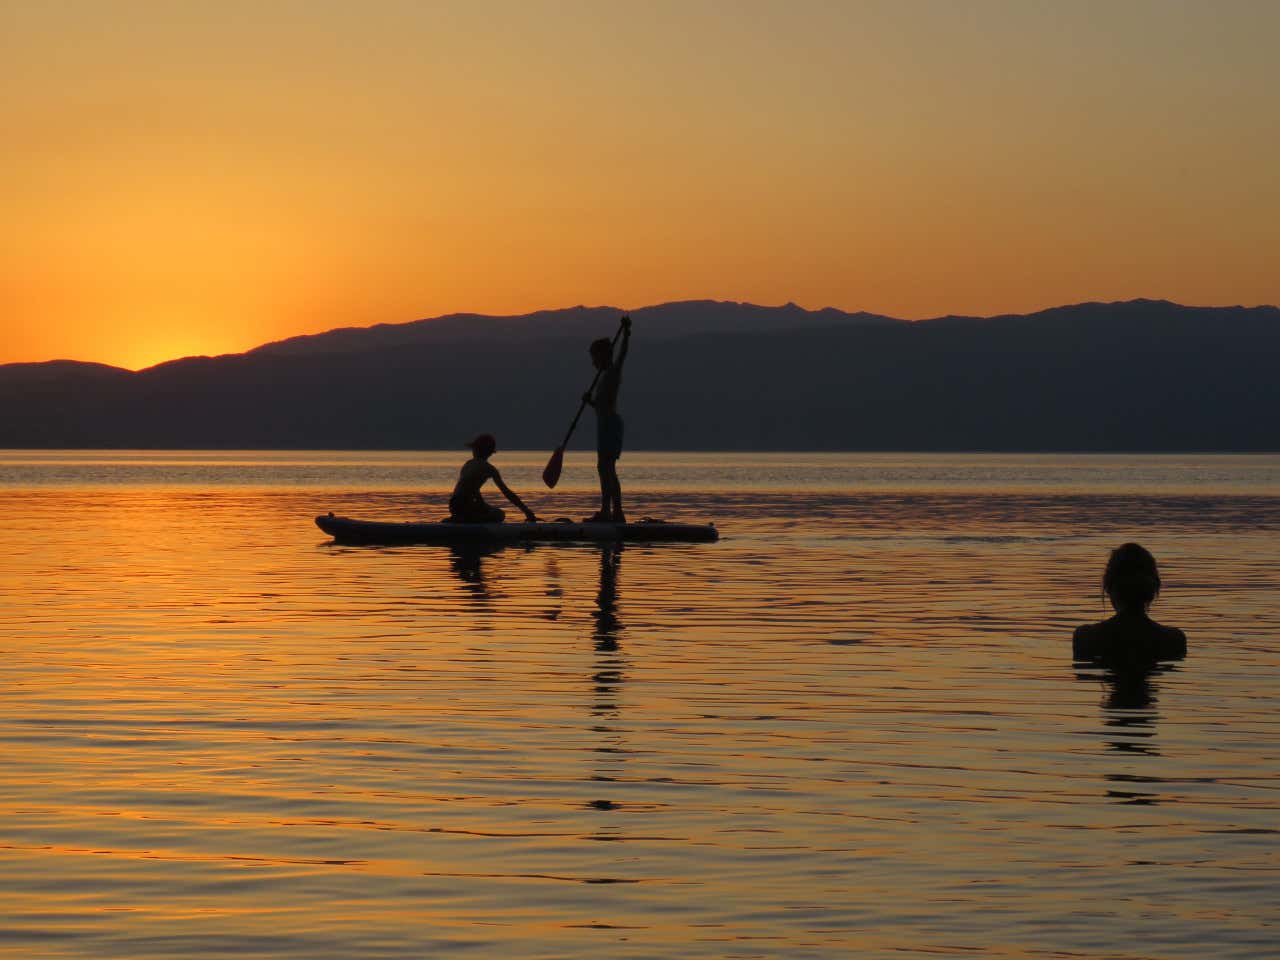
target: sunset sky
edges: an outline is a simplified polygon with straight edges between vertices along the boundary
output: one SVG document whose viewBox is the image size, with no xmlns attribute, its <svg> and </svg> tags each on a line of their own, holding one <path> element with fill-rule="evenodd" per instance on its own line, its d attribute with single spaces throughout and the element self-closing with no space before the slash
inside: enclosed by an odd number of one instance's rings
<svg viewBox="0 0 1280 960">
<path fill-rule="evenodd" d="M 1019 312 L 1078 300 L 1160 297 L 1196 304 L 1280 303 L 1280 2 L 1072 2 L 416 2 L 0 1 L 0 95 L 5 127 L 0 159 L 0 362 L 73 358 L 136 368 L 183 355 L 228 353 L 299 333 L 463 311 L 514 313 L 586 303 L 627 307 L 695 297 L 864 309 L 912 318 L 948 313 Z"/>
</svg>

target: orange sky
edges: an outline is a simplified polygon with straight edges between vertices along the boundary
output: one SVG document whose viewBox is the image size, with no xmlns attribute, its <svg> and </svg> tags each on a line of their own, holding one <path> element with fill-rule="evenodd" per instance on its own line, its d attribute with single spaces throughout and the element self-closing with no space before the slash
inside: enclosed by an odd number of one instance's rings
<svg viewBox="0 0 1280 960">
<path fill-rule="evenodd" d="M 508 313 L 586 303 L 632 307 L 674 299 L 711 298 L 863 309 L 903 316 L 1021 311 L 1081 300 L 1151 296 L 1207 304 L 1280 302 L 1280 57 L 1280 4 L 1268 2 L 894 2 L 493 3 L 67 2 L 0 6 L 0 88 L 6 127 L 0 158 L 0 362 L 70 358 L 137 367 L 188 354 L 234 352 L 297 333 L 464 311 Z"/>
</svg>

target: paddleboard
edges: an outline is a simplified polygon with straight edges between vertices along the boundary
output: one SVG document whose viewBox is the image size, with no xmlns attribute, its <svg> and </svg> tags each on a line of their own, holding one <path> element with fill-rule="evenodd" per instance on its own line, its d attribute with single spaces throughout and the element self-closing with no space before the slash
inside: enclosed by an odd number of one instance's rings
<svg viewBox="0 0 1280 960">
<path fill-rule="evenodd" d="M 494 543 L 575 541 L 580 542 L 715 542 L 720 536 L 714 524 L 687 524 L 648 519 L 627 523 L 556 521 L 485 523 L 367 521 L 342 517 L 330 513 L 315 518 L 316 525 L 340 544 L 388 545 L 393 544 L 490 544 Z"/>
</svg>

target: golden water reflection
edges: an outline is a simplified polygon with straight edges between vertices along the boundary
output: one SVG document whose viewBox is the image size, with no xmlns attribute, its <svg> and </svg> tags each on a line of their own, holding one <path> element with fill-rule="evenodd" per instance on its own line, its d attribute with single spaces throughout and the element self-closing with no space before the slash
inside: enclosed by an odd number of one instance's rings
<svg viewBox="0 0 1280 960">
<path fill-rule="evenodd" d="M 309 519 L 338 502 L 362 505 L 359 491 L 105 489 L 0 493 L 8 530 L 0 562 L 3 774 L 0 778 L 0 955 L 52 957 L 417 957 L 426 956 L 809 957 L 1071 952 L 1075 955 L 1262 955 L 1276 917 L 1270 894 L 1280 870 L 1275 757 L 1280 504 L 1263 497 L 1193 501 L 1040 496 L 636 494 L 648 514 L 718 519 L 725 537 L 716 545 L 514 547 L 479 555 L 438 548 L 331 546 Z M 1167 575 L 1164 612 L 1193 638 L 1190 659 L 1132 684 L 1070 666 L 1071 627 L 1099 618 L 1098 566 L 1135 517 Z M 402 515 L 421 500 L 413 493 L 379 492 L 362 503 L 369 514 Z"/>
</svg>

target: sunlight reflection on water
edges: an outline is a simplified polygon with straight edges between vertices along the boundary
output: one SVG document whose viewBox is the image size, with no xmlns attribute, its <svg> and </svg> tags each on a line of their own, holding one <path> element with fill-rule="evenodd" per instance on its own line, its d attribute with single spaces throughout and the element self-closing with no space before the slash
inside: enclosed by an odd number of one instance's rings
<svg viewBox="0 0 1280 960">
<path fill-rule="evenodd" d="M 1232 495 L 1198 493 L 1186 482 L 1125 489 L 1123 477 L 1029 491 L 988 465 L 999 482 L 966 494 L 907 488 L 785 492 L 738 473 L 737 489 L 712 495 L 636 485 L 633 512 L 720 524 L 720 544 L 513 547 L 481 555 L 431 547 L 349 548 L 330 545 L 310 520 L 326 510 L 371 517 L 434 515 L 442 490 L 346 487 L 345 465 L 328 485 L 287 481 L 293 455 L 272 455 L 285 475 L 272 483 L 158 486 L 80 481 L 0 488 L 7 530 L 0 570 L 5 775 L 0 779 L 0 954 L 21 957 L 614 957 L 1040 956 L 1249 957 L 1273 954 L 1280 775 L 1275 761 L 1280 497 L 1249 480 Z M 1097 580 L 1107 548 L 1134 537 L 1159 557 L 1167 585 L 1156 614 L 1188 631 L 1188 660 L 1135 682 L 1069 663 L 1070 628 L 1103 615 Z M 591 508 L 586 482 L 542 498 L 571 516 Z"/>
</svg>

